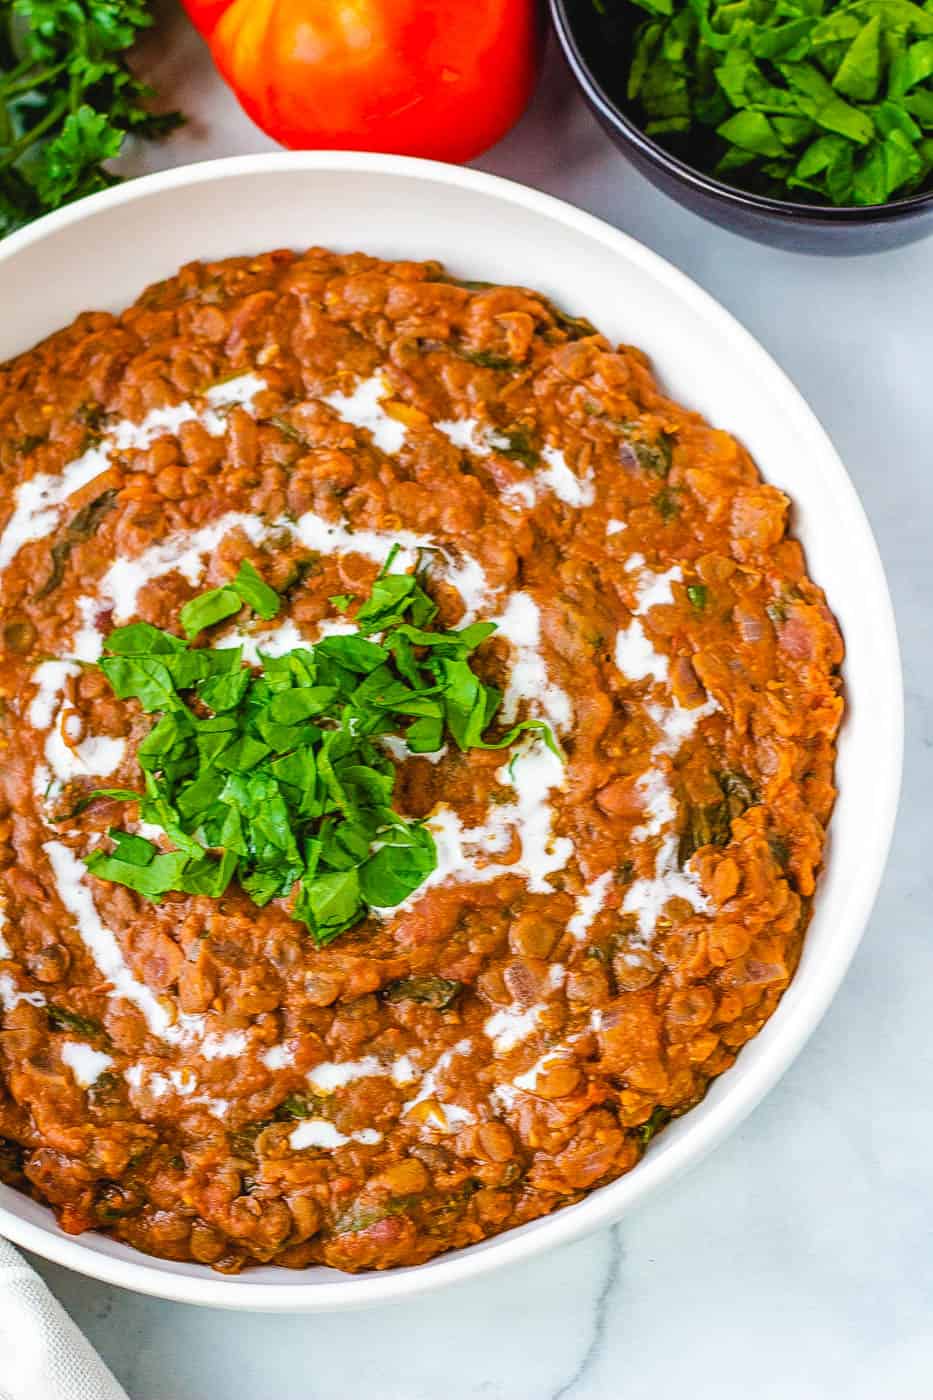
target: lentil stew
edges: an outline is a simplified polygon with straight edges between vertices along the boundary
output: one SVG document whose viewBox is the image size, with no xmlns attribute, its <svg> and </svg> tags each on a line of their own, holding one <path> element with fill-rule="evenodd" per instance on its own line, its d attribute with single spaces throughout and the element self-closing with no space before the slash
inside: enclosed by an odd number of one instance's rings
<svg viewBox="0 0 933 1400">
<path fill-rule="evenodd" d="M 440 267 L 315 250 L 188 265 L 118 316 L 91 312 L 0 370 L 0 1179 L 50 1205 L 64 1231 L 101 1230 L 147 1253 L 235 1272 L 255 1262 L 359 1270 L 415 1264 L 559 1209 L 634 1167 L 654 1134 L 693 1105 L 773 1012 L 798 963 L 832 809 L 835 739 L 842 714 L 840 633 L 788 527 L 789 499 L 762 479 L 740 443 L 664 397 L 640 351 L 612 344 L 531 290 L 459 281 Z M 495 621 L 472 665 L 503 697 L 490 738 L 530 718 L 548 725 L 557 743 L 528 728 L 508 751 L 447 745 L 425 756 L 391 735 L 396 807 L 432 833 L 437 867 L 397 908 L 378 909 L 320 948 L 281 896 L 258 908 L 234 882 L 217 898 L 171 891 L 158 902 L 92 874 L 82 859 L 119 826 L 169 847 L 126 799 L 89 797 L 96 788 L 139 789 L 138 746 L 152 724 L 135 699 L 118 699 L 97 663 L 110 629 L 137 619 L 179 635 L 180 609 L 250 564 L 282 600 L 274 619 L 242 609 L 217 621 L 194 646 L 239 645 L 250 664 L 347 631 L 395 545 L 394 569 L 417 572 L 444 628 Z"/>
</svg>

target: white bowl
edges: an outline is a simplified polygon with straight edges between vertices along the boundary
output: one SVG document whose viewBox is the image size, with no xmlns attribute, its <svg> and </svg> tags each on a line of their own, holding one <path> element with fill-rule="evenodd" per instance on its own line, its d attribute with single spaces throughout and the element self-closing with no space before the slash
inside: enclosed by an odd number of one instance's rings
<svg viewBox="0 0 933 1400">
<path fill-rule="evenodd" d="M 227 1278 L 195 1265 L 155 1260 L 94 1233 L 72 1238 L 59 1231 L 49 1210 L 0 1186 L 0 1230 L 15 1242 L 85 1274 L 149 1294 L 202 1304 L 263 1310 L 334 1310 L 405 1298 L 529 1257 L 608 1223 L 704 1155 L 742 1121 L 793 1060 L 825 1011 L 859 942 L 879 885 L 895 817 L 902 754 L 902 687 L 893 612 L 877 549 L 856 493 L 828 438 L 794 387 L 759 345 L 728 313 L 675 269 L 619 231 L 553 198 L 475 171 L 398 158 L 342 153 L 292 153 L 215 161 L 136 180 L 56 213 L 0 243 L 0 360 L 27 348 L 86 308 L 120 309 L 186 261 L 316 244 L 398 258 L 440 258 L 458 275 L 525 284 L 544 291 L 571 313 L 589 316 L 608 336 L 646 349 L 667 391 L 746 443 L 767 479 L 785 489 L 796 502 L 794 525 L 805 546 L 812 575 L 825 589 L 845 635 L 848 712 L 840 742 L 830 850 L 799 970 L 774 1015 L 697 1107 L 666 1129 L 631 1173 L 556 1214 L 418 1267 L 351 1277 L 322 1267 L 296 1273 L 265 1267 Z"/>
</svg>

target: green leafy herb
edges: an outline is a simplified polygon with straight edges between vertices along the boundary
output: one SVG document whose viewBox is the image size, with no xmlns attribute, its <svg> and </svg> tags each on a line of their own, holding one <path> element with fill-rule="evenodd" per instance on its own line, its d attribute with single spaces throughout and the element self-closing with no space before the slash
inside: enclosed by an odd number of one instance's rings
<svg viewBox="0 0 933 1400">
<path fill-rule="evenodd" d="M 767 837 L 770 851 L 775 862 L 782 870 L 786 870 L 790 860 L 790 844 L 786 838 L 777 834 L 772 834 Z"/>
<path fill-rule="evenodd" d="M 281 1121 L 299 1119 L 306 1119 L 318 1113 L 321 1105 L 312 1095 L 296 1091 L 287 1095 L 278 1106 L 275 1112 L 276 1119 Z"/>
<path fill-rule="evenodd" d="M 147 107 L 153 91 L 133 75 L 124 56 L 153 20 L 146 0 L 0 0 L 0 237 L 20 227 L 38 215 L 119 182 L 106 164 L 120 153 L 126 135 L 159 139 L 182 121 L 178 113 L 154 114 Z"/>
<path fill-rule="evenodd" d="M 540 461 L 540 454 L 534 443 L 530 432 L 526 427 L 517 426 L 509 430 L 496 434 L 492 441 L 493 446 L 498 454 L 511 460 L 515 460 L 532 469 L 538 466 Z"/>
<path fill-rule="evenodd" d="M 264 620 L 271 620 L 277 616 L 281 605 L 280 597 L 261 577 L 254 567 L 247 561 L 243 561 L 232 585 L 239 598 Z"/>
<path fill-rule="evenodd" d="M 653 503 L 663 521 L 667 523 L 676 518 L 680 512 L 677 488 L 665 487 L 653 498 Z"/>
<path fill-rule="evenodd" d="M 98 1039 L 105 1038 L 105 1033 L 100 1023 L 93 1019 L 86 1017 L 54 1004 L 49 1003 L 46 1007 L 46 1011 L 50 1027 L 54 1030 L 74 1032 L 89 1039 Z"/>
<path fill-rule="evenodd" d="M 50 550 L 52 565 L 48 577 L 34 596 L 38 599 L 46 597 L 60 585 L 63 579 L 67 562 L 75 545 L 94 536 L 103 518 L 113 509 L 119 494 L 118 489 L 109 489 L 78 510 L 52 545 Z"/>
<path fill-rule="evenodd" d="M 356 594 L 341 594 L 339 595 L 332 595 L 328 600 L 338 612 L 345 613 L 356 599 Z"/>
<path fill-rule="evenodd" d="M 479 367 L 497 370 L 515 370 L 520 366 L 508 357 L 492 351 L 475 351 L 462 346 L 454 348 L 454 353 L 463 359 Z"/>
<path fill-rule="evenodd" d="M 87 1086 L 86 1092 L 89 1105 L 93 1108 L 100 1110 L 119 1103 L 125 1101 L 126 1083 L 121 1074 L 106 1070 Z"/>
<path fill-rule="evenodd" d="M 598 332 L 592 323 L 586 318 L 573 316 L 549 301 L 547 305 L 558 326 L 568 334 L 569 338 L 574 339 L 586 338 L 598 335 Z"/>
<path fill-rule="evenodd" d="M 659 432 L 652 441 L 644 437 L 641 424 L 625 422 L 617 425 L 625 440 L 622 449 L 623 463 L 628 466 L 637 466 L 649 474 L 662 478 L 667 476 L 671 468 L 674 437 L 664 432 Z"/>
<path fill-rule="evenodd" d="M 449 1007 L 462 990 L 463 983 L 431 975 L 414 975 L 389 983 L 383 993 L 384 1000 L 392 1004 L 407 1001 L 419 1003 L 440 1010 Z"/>
<path fill-rule="evenodd" d="M 450 737 L 460 748 L 505 748 L 527 731 L 556 748 L 549 728 L 539 720 L 525 721 L 489 738 L 502 695 L 473 672 L 471 654 L 495 631 L 493 623 L 477 623 L 453 632 L 435 628 L 436 606 L 414 575 L 388 572 L 393 554 L 355 615 L 356 633 L 330 636 L 280 656 L 264 656 L 258 670 L 243 665 L 241 648 L 191 648 L 183 639 L 141 621 L 113 630 L 99 666 L 120 699 L 134 699 L 156 719 L 136 751 L 144 790 L 99 789 L 91 796 L 137 801 L 141 819 L 163 831 L 171 850 L 118 828 L 108 831 L 113 849 L 98 848 L 85 858 L 90 872 L 156 901 L 173 892 L 219 897 L 234 878 L 257 906 L 291 895 L 293 913 L 322 945 L 360 921 L 369 909 L 393 908 L 417 890 L 438 863 L 433 838 L 424 823 L 403 817 L 391 806 L 396 770 L 379 741 L 388 734 L 403 735 L 411 752 L 434 752 Z M 239 609 L 243 600 L 266 618 L 279 612 L 280 597 L 245 563 L 231 584 L 200 595 L 181 608 L 180 621 L 190 638 Z M 436 1005 L 446 1004 L 459 987 L 409 978 L 409 995 Z"/>
<path fill-rule="evenodd" d="M 303 445 L 307 445 L 306 440 L 301 432 L 287 419 L 280 415 L 272 415 L 265 421 L 276 427 L 281 434 L 289 440 Z"/>
<path fill-rule="evenodd" d="M 637 1128 L 637 1135 L 642 1145 L 646 1145 L 658 1132 L 671 1121 L 671 1111 L 658 1104 L 652 1112 L 648 1120 Z"/>
<path fill-rule="evenodd" d="M 468 279 L 459 278 L 442 272 L 437 276 L 436 280 L 442 283 L 456 286 L 472 292 L 491 290 L 496 284 L 484 280 Z"/>
<path fill-rule="evenodd" d="M 96 1188 L 96 1197 L 94 1203 L 94 1212 L 98 1220 L 104 1224 L 110 1224 L 120 1219 L 139 1213 L 144 1208 L 145 1198 L 130 1186 L 124 1186 L 114 1182 L 100 1182 Z"/>
<path fill-rule="evenodd" d="M 369 1203 L 358 1200 L 335 1221 L 333 1229 L 336 1235 L 348 1233 L 355 1234 L 367 1229 L 385 1219 L 404 1214 L 420 1203 L 422 1197 L 415 1195 L 406 1195 L 387 1199 L 380 1203 Z"/>
<path fill-rule="evenodd" d="M 183 629 L 190 640 L 202 631 L 231 616 L 239 611 L 243 600 L 238 590 L 231 586 L 224 586 L 207 591 L 186 603 L 181 610 L 179 617 Z"/>
<path fill-rule="evenodd" d="M 682 867 L 697 850 L 707 845 L 726 846 L 731 839 L 733 820 L 759 801 L 758 795 L 745 773 L 724 771 L 714 775 L 722 795 L 721 800 L 706 805 L 688 804 L 686 810 L 686 822 L 681 834 L 679 846 L 679 860 Z"/>
<path fill-rule="evenodd" d="M 686 587 L 687 597 L 695 611 L 700 612 L 704 612 L 708 599 L 708 590 L 706 586 L 702 584 L 691 584 Z"/>
<path fill-rule="evenodd" d="M 626 90 L 649 134 L 664 137 L 678 152 L 713 168 L 715 174 L 761 191 L 825 201 L 835 205 L 875 205 L 916 190 L 933 172 L 933 8 L 907 0 L 637 0 L 629 12 L 643 15 L 634 36 Z M 629 7 L 628 0 L 593 0 L 600 13 Z"/>
</svg>

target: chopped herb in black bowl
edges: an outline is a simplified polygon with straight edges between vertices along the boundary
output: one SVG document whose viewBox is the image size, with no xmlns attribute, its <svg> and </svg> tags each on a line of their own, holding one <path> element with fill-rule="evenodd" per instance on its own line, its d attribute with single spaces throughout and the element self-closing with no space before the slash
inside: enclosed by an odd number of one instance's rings
<svg viewBox="0 0 933 1400">
<path fill-rule="evenodd" d="M 650 14 L 636 25 L 625 96 L 637 106 L 648 135 L 697 138 L 714 162 L 713 174 L 728 175 L 771 194 L 798 190 L 833 204 L 875 205 L 923 185 L 933 169 L 933 11 L 906 0 L 827 0 L 639 0 L 639 10 Z M 593 0 L 607 19 L 613 9 L 632 9 L 631 0 Z"/>
<path fill-rule="evenodd" d="M 925 232 L 933 215 L 933 0 L 734 0 L 550 0 L 559 36 L 586 98 L 616 143 L 654 183 L 703 216 L 764 241 L 803 250 L 832 253 L 869 251 L 910 241 Z"/>
</svg>

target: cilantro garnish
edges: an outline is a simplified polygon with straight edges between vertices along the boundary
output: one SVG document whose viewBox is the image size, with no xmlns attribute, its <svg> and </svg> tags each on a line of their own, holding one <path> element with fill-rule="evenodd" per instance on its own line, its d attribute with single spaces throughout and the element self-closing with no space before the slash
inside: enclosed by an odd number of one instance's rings
<svg viewBox="0 0 933 1400">
<path fill-rule="evenodd" d="M 244 560 L 232 584 L 205 592 L 183 606 L 179 615 L 182 627 L 189 639 L 218 622 L 237 613 L 244 603 L 265 620 L 270 620 L 278 614 L 280 603 L 279 595 L 263 581 L 253 566 Z"/>
<path fill-rule="evenodd" d="M 649 133 L 677 144 L 688 133 L 693 144 L 686 157 L 707 162 L 715 173 L 769 193 L 810 195 L 834 204 L 875 205 L 917 189 L 933 172 L 933 9 L 906 0 L 698 0 L 637 0 L 637 12 L 650 12 L 637 27 L 627 82 L 627 98 L 635 103 Z M 606 16 L 619 0 L 594 0 L 597 9 Z"/>
<path fill-rule="evenodd" d="M 85 858 L 90 873 L 157 901 L 170 890 L 219 897 L 234 878 L 257 906 L 294 893 L 292 912 L 322 946 L 358 922 L 370 908 L 395 907 L 420 886 L 438 863 L 432 834 L 422 822 L 404 817 L 391 806 L 396 770 L 378 739 L 386 735 L 402 736 L 413 753 L 436 752 L 449 737 L 460 749 L 508 747 L 523 731 L 536 731 L 553 747 L 553 735 L 541 720 L 524 720 L 493 740 L 485 736 L 499 709 L 502 694 L 475 674 L 470 657 L 496 626 L 482 621 L 451 632 L 435 628 L 436 606 L 414 574 L 388 572 L 394 553 L 355 614 L 356 633 L 329 636 L 276 657 L 262 653 L 256 670 L 243 663 L 241 647 L 191 647 L 191 639 L 246 605 L 267 619 L 279 612 L 279 597 L 246 562 L 231 584 L 203 593 L 182 607 L 180 621 L 189 641 L 141 621 L 111 631 L 99 666 L 119 699 L 133 699 L 157 719 L 136 750 L 145 790 L 99 789 L 92 796 L 138 801 L 140 819 L 159 827 L 175 849 L 165 851 L 139 835 L 111 828 L 112 851 L 98 848 Z"/>
<path fill-rule="evenodd" d="M 146 0 L 0 0 L 0 237 L 45 212 L 119 182 L 104 164 L 119 154 L 126 134 L 158 139 L 182 121 L 177 113 L 153 113 L 145 106 L 153 91 L 131 73 L 124 56 L 153 20 Z"/>
</svg>

